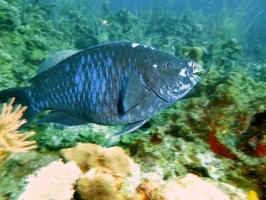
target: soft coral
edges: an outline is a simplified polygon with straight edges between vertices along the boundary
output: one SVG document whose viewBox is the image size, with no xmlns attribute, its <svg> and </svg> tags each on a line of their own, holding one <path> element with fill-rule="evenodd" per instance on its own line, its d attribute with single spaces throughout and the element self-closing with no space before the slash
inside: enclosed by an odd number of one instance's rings
<svg viewBox="0 0 266 200">
<path fill-rule="evenodd" d="M 214 130 L 209 132 L 209 141 L 208 141 L 213 152 L 217 154 L 221 155 L 227 158 L 232 158 L 236 157 L 236 155 L 232 153 L 229 152 L 227 147 L 223 144 L 215 137 L 216 131 L 217 130 Z"/>
<path fill-rule="evenodd" d="M 261 142 L 260 142 L 255 149 L 253 153 L 259 157 L 263 157 L 266 156 L 266 144 L 265 144 Z"/>
</svg>

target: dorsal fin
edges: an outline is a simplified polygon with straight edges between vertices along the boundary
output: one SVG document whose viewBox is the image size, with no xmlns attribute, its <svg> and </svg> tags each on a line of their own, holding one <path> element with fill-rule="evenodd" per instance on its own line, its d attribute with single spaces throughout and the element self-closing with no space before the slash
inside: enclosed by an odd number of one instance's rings
<svg viewBox="0 0 266 200">
<path fill-rule="evenodd" d="M 60 64 L 61 62 L 62 64 L 62 60 L 60 63 L 52 67 L 35 75 L 35 76 L 28 80 L 28 82 L 34 85 L 38 85 L 42 83 L 42 82 L 46 80 L 46 78 L 50 77 L 52 75 L 56 74 L 56 73 L 61 66 Z"/>
<path fill-rule="evenodd" d="M 41 72 L 46 70 L 54 66 L 60 62 L 61 61 L 65 59 L 78 52 L 77 50 L 64 50 L 60 51 L 48 56 L 39 66 L 36 73 L 41 73 Z"/>
<path fill-rule="evenodd" d="M 73 54 L 72 54 L 59 62 L 53 66 L 49 66 L 51 67 L 37 74 L 28 81 L 30 83 L 35 85 L 39 85 L 40 84 L 44 81 L 50 76 L 53 75 L 58 72 L 58 69 L 64 64 L 70 60 L 68 59 L 74 59 L 77 55 L 87 53 L 98 48 L 100 48 L 104 46 L 106 47 L 114 45 L 122 44 L 132 44 L 132 42 L 122 41 L 116 41 L 118 42 L 113 42 L 109 43 L 101 44 L 94 46 L 88 48 L 77 52 Z"/>
<path fill-rule="evenodd" d="M 70 59 L 74 59 L 76 55 L 80 53 L 81 52 L 77 52 L 73 54 L 72 54 L 68 57 L 62 60 L 58 63 L 56 65 L 52 66 L 49 68 L 45 70 L 40 72 L 30 79 L 29 80 L 28 82 L 35 85 L 39 85 L 40 84 L 44 81 L 49 77 L 52 75 L 54 76 L 58 72 L 61 67 L 67 63 L 71 63 L 69 61 Z"/>
</svg>

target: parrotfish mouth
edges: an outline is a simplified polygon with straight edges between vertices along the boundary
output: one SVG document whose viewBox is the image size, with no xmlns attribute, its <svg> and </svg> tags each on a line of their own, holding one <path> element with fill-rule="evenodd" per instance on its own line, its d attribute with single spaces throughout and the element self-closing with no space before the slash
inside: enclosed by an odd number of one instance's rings
<svg viewBox="0 0 266 200">
<path fill-rule="evenodd" d="M 192 65 L 193 69 L 193 73 L 197 73 L 198 72 L 203 71 L 203 67 L 199 64 L 195 62 L 193 62 L 193 67 Z"/>
<path fill-rule="evenodd" d="M 193 62 L 193 67 L 192 65 L 193 69 L 193 73 L 194 75 L 193 76 L 195 81 L 198 82 L 201 78 L 197 75 L 194 74 L 202 71 L 203 71 L 203 67 L 199 64 L 195 62 Z"/>
</svg>

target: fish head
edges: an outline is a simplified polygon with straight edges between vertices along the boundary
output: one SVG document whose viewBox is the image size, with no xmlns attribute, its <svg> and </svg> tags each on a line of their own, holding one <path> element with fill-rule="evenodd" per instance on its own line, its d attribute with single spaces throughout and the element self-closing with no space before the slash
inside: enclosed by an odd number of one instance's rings
<svg viewBox="0 0 266 200">
<path fill-rule="evenodd" d="M 202 66 L 193 61 L 182 59 L 169 54 L 167 54 L 159 59 L 159 62 L 153 64 L 153 69 L 150 75 L 151 78 L 146 79 L 145 82 L 156 95 L 164 101 L 169 103 L 173 103 L 186 95 L 197 83 L 201 78 L 194 73 L 199 72 L 203 70 Z"/>
</svg>

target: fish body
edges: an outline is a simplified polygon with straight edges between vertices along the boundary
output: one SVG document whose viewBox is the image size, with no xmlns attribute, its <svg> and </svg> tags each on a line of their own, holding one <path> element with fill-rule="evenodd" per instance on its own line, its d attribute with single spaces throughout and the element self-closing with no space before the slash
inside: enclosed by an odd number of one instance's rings
<svg viewBox="0 0 266 200">
<path fill-rule="evenodd" d="M 117 133 L 119 135 L 131 132 L 143 125 L 146 121 L 187 94 L 196 84 L 200 78 L 195 73 L 202 70 L 201 66 L 192 61 L 186 60 L 144 45 L 130 42 L 115 42 L 95 46 L 72 54 L 68 57 L 49 68 L 42 71 L 29 80 L 32 86 L 20 88 L 12 88 L 0 91 L 0 101 L 3 102 L 12 97 L 16 97 L 16 104 L 21 104 L 28 107 L 23 117 L 29 122 L 33 120 L 35 116 L 44 111 L 48 110 L 52 110 L 52 112 L 39 121 L 43 123 L 51 122 L 68 126 L 92 123 L 103 125 L 127 125 L 125 129 Z"/>
</svg>

